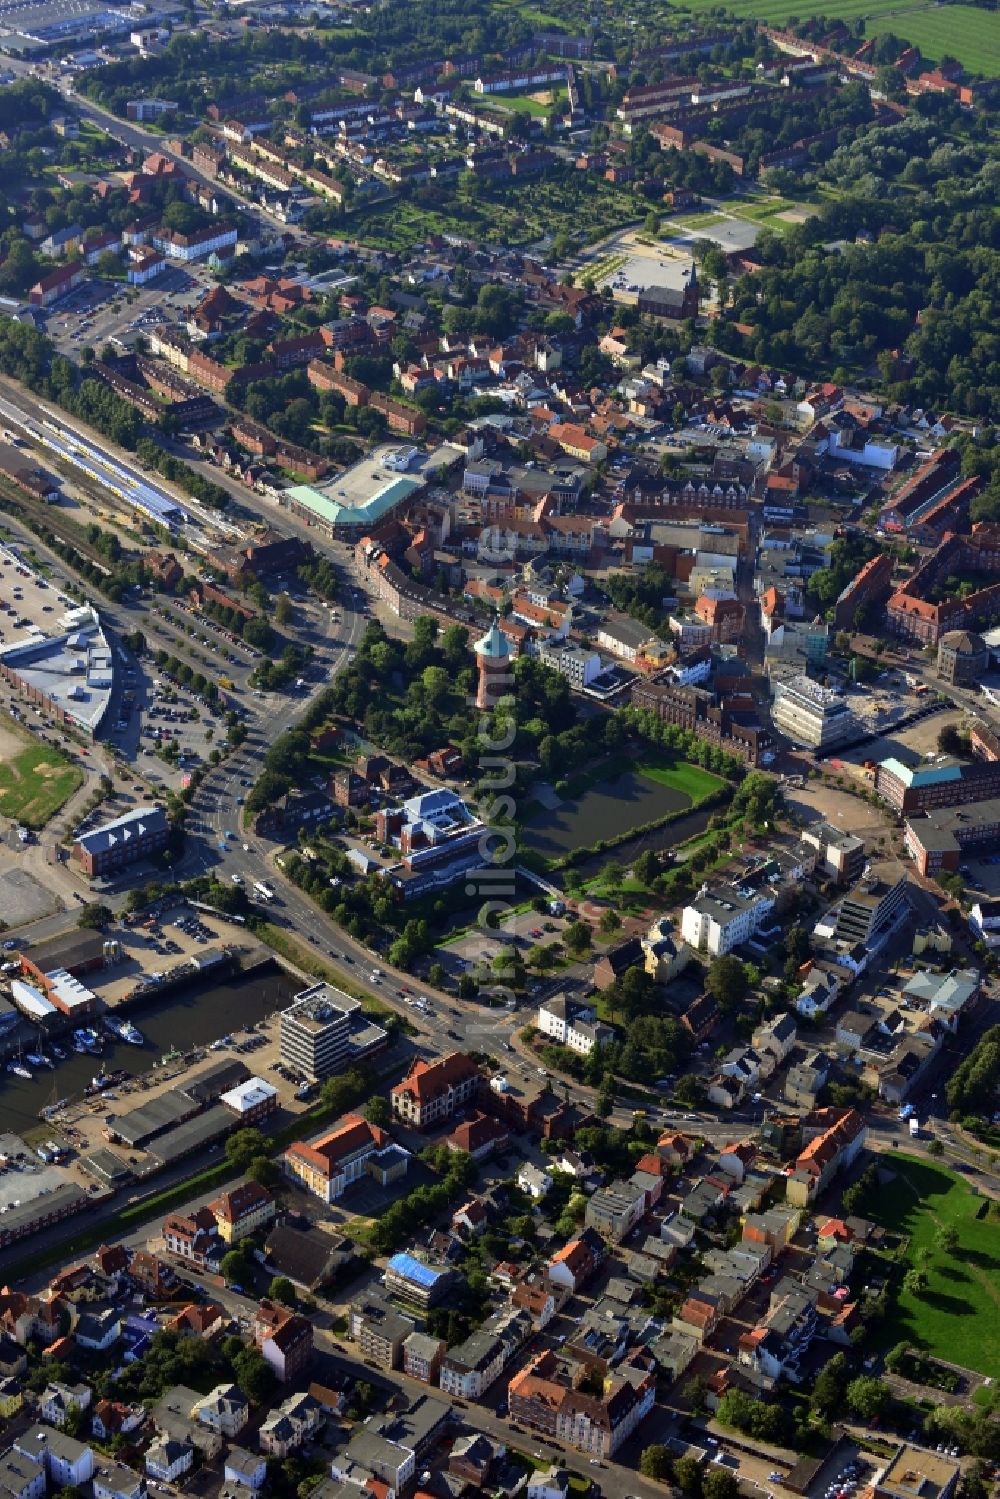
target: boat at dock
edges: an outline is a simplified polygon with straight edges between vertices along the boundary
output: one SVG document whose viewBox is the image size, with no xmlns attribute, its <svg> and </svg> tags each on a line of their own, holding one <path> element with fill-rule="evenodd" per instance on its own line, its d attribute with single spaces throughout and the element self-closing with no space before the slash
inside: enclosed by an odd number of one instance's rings
<svg viewBox="0 0 1000 1499">
<path fill-rule="evenodd" d="M 102 1093 L 106 1090 L 121 1083 L 127 1079 L 128 1075 L 123 1069 L 108 1072 L 102 1068 L 100 1072 L 94 1076 L 89 1084 L 85 1086 L 83 1091 L 85 1097 L 93 1097 Z"/>
<path fill-rule="evenodd" d="M 131 1021 L 107 1014 L 104 1018 L 104 1025 L 106 1030 L 117 1039 L 131 1045 L 140 1046 L 144 1045 L 144 1036 Z"/>
<path fill-rule="evenodd" d="M 20 1061 L 16 1060 L 7 1063 L 7 1071 L 17 1076 L 30 1080 L 34 1076 L 29 1068 Z"/>
<path fill-rule="evenodd" d="M 100 1036 L 96 1031 L 90 1028 L 79 1028 L 74 1033 L 74 1042 L 79 1044 L 75 1049 L 94 1054 L 99 1054 L 102 1048 Z"/>
<path fill-rule="evenodd" d="M 63 1048 L 52 1042 L 51 1049 L 55 1058 L 60 1061 L 66 1059 L 67 1053 Z"/>
</svg>

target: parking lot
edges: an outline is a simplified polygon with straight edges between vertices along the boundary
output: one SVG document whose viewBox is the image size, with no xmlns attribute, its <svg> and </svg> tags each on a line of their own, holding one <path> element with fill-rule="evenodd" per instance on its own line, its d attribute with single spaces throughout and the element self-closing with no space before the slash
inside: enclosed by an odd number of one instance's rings
<svg viewBox="0 0 1000 1499">
<path fill-rule="evenodd" d="M 212 283 L 211 273 L 201 267 L 184 268 L 169 266 L 152 282 L 143 287 L 130 287 L 118 281 L 91 279 L 53 307 L 48 319 L 47 331 L 62 352 L 76 357 L 84 347 L 91 346 L 99 353 L 108 342 L 120 353 L 133 346 L 136 338 L 165 317 L 181 314 L 200 299 Z"/>
<path fill-rule="evenodd" d="M 180 788 L 193 769 L 209 757 L 212 747 L 224 743 L 226 733 L 221 717 L 210 705 L 164 673 L 145 681 L 133 666 L 126 670 L 119 716 L 111 726 L 111 741 L 115 748 L 150 781 L 174 789 Z"/>
</svg>

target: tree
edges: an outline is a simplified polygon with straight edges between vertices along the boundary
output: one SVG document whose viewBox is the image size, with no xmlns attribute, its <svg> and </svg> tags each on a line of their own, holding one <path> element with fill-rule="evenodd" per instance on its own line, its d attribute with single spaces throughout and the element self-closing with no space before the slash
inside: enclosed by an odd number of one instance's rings
<svg viewBox="0 0 1000 1499">
<path fill-rule="evenodd" d="M 246 1173 L 249 1178 L 263 1187 L 269 1188 L 275 1185 L 279 1179 L 280 1174 L 277 1165 L 266 1155 L 253 1156 L 250 1162 Z"/>
<path fill-rule="evenodd" d="M 270 1299 L 286 1306 L 294 1306 L 296 1302 L 296 1292 L 291 1280 L 284 1276 L 279 1275 L 272 1278 L 268 1292 Z"/>
<path fill-rule="evenodd" d="M 924 1270 L 916 1266 L 907 1271 L 903 1277 L 902 1285 L 904 1290 L 911 1296 L 918 1298 L 924 1295 L 928 1288 L 928 1277 Z"/>
<path fill-rule="evenodd" d="M 242 1352 L 236 1355 L 232 1360 L 233 1372 L 238 1386 L 253 1403 L 263 1403 L 271 1393 L 277 1380 L 273 1370 L 256 1348 L 244 1348 Z"/>
<path fill-rule="evenodd" d="M 739 1491 L 737 1479 L 731 1471 L 724 1467 L 714 1467 L 703 1476 L 702 1488 L 704 1499 L 735 1499 Z"/>
<path fill-rule="evenodd" d="M 258 1129 L 250 1127 L 236 1131 L 226 1142 L 225 1149 L 226 1157 L 234 1167 L 240 1170 L 246 1170 L 252 1160 L 259 1156 L 267 1154 L 267 1141 Z"/>
<path fill-rule="evenodd" d="M 385 1128 L 391 1123 L 391 1108 L 386 1098 L 381 1095 L 375 1095 L 367 1103 L 364 1110 L 364 1115 L 367 1121 L 378 1128 Z"/>
<path fill-rule="evenodd" d="M 280 627 L 290 623 L 294 615 L 294 609 L 290 598 L 287 593 L 282 592 L 278 597 L 275 603 L 274 615 L 275 621 Z"/>
<path fill-rule="evenodd" d="M 661 1482 L 669 1482 L 674 1470 L 674 1465 L 667 1447 L 661 1444 L 654 1444 L 642 1450 L 639 1463 L 639 1471 L 644 1477 Z"/>
<path fill-rule="evenodd" d="M 235 1249 L 228 1252 L 222 1259 L 220 1267 L 222 1274 L 228 1285 L 241 1285 L 250 1275 L 251 1267 L 241 1249 Z"/>
<path fill-rule="evenodd" d="M 575 956 L 580 956 L 590 948 L 592 941 L 592 932 L 588 923 L 577 920 L 568 925 L 564 931 L 563 938 L 566 948 Z"/>
<path fill-rule="evenodd" d="M 92 902 L 84 905 L 79 911 L 77 925 L 81 928 L 91 927 L 102 929 L 114 920 L 114 913 L 108 906 L 102 903 Z"/>
<path fill-rule="evenodd" d="M 862 1376 L 856 1378 L 847 1385 L 846 1392 L 847 1405 L 853 1413 L 865 1420 L 870 1420 L 875 1416 L 881 1416 L 886 1410 L 891 1402 L 891 1392 L 888 1385 L 883 1381 L 872 1377 Z"/>
<path fill-rule="evenodd" d="M 673 1479 L 678 1488 L 691 1499 L 699 1499 L 702 1489 L 702 1477 L 700 1463 L 692 1456 L 682 1456 L 673 1463 Z"/>
<path fill-rule="evenodd" d="M 733 1010 L 745 995 L 747 986 L 746 973 L 743 963 L 730 953 L 715 958 L 710 966 L 705 985 L 707 992 L 713 996 L 723 1010 Z"/>
<path fill-rule="evenodd" d="M 957 727 L 953 724 L 946 724 L 939 731 L 937 738 L 938 749 L 945 754 L 957 756 L 962 754 L 966 747 L 966 743 L 958 731 Z"/>
<path fill-rule="evenodd" d="M 952 1256 L 958 1252 L 960 1243 L 959 1236 L 954 1227 L 950 1225 L 944 1225 L 935 1233 L 935 1245 L 942 1253 Z"/>
<path fill-rule="evenodd" d="M 838 1353 L 831 1358 L 815 1379 L 810 1403 L 812 1409 L 821 1415 L 828 1415 L 841 1407 L 849 1377 L 849 1367 L 844 1353 Z"/>
</svg>

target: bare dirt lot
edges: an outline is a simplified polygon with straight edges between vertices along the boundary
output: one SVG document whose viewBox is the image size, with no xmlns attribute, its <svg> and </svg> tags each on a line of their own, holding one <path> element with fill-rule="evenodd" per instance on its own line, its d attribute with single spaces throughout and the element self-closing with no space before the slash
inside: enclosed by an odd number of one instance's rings
<svg viewBox="0 0 1000 1499">
<path fill-rule="evenodd" d="M 785 789 L 785 799 L 789 806 L 800 813 L 808 821 L 826 820 L 839 829 L 869 839 L 888 828 L 889 822 L 887 815 L 881 808 L 872 807 L 854 795 L 818 781 L 807 781 L 802 789 Z"/>
</svg>

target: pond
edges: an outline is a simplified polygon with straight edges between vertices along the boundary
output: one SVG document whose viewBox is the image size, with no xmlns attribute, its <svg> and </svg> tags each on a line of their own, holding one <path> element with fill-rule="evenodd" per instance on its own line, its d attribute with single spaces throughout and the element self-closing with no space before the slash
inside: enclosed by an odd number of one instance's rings
<svg viewBox="0 0 1000 1499">
<path fill-rule="evenodd" d="M 614 838 L 670 813 L 682 811 L 692 805 L 690 795 L 660 783 L 636 771 L 629 769 L 612 781 L 598 782 L 577 799 L 568 799 L 555 809 L 539 811 L 523 829 L 524 842 L 534 852 L 549 860 L 559 859 L 576 849 Z"/>
</svg>

